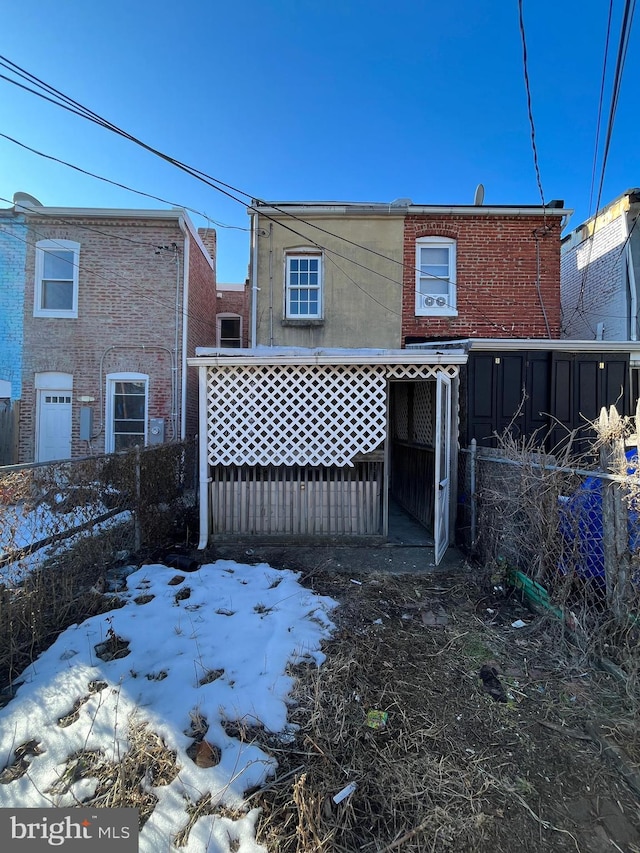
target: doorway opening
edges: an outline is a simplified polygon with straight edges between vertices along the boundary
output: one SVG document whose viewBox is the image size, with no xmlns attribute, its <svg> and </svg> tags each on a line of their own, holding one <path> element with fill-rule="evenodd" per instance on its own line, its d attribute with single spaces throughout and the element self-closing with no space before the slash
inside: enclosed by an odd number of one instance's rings
<svg viewBox="0 0 640 853">
<path fill-rule="evenodd" d="M 389 382 L 388 437 L 388 452 L 387 535 L 388 541 L 397 544 L 434 546 L 436 564 L 440 561 L 449 544 L 450 522 L 452 411 L 451 400 L 451 377 L 439 373 L 435 380 L 393 381 Z"/>
</svg>

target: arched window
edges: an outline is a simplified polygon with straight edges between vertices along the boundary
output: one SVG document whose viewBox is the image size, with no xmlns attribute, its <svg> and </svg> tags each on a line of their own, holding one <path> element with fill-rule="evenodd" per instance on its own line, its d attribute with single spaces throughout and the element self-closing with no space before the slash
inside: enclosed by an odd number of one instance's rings
<svg viewBox="0 0 640 853">
<path fill-rule="evenodd" d="M 416 316 L 457 316 L 456 293 L 456 243 L 454 239 L 436 236 L 425 236 L 416 239 L 416 288 L 415 311 Z"/>
<path fill-rule="evenodd" d="M 230 313 L 221 313 L 216 316 L 217 330 L 217 347 L 239 348 L 242 347 L 242 316 Z"/>
</svg>

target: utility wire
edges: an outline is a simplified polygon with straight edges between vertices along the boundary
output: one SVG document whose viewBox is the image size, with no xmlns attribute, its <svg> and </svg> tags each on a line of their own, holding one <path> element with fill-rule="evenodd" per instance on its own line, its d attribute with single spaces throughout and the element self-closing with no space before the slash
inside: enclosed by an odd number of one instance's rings
<svg viewBox="0 0 640 853">
<path fill-rule="evenodd" d="M 0 132 L 0 137 L 5 139 L 22 148 L 41 157 L 65 166 L 85 175 L 123 189 L 127 191 L 174 207 L 178 207 L 203 218 L 221 228 L 232 229 L 250 232 L 250 228 L 226 224 L 211 218 L 205 213 L 186 205 L 182 205 L 152 194 L 131 187 L 127 185 L 86 170 L 78 166 L 36 149 L 6 134 Z"/>
<path fill-rule="evenodd" d="M 131 141 L 194 177 L 214 189 L 278 225 L 293 234 L 310 243 L 328 256 L 333 255 L 401 287 L 402 282 L 323 245 L 261 210 L 253 202 L 265 205 L 305 225 L 398 265 L 405 269 L 409 266 L 376 250 L 345 238 L 274 205 L 255 198 L 250 194 L 215 178 L 203 171 L 187 165 L 154 148 L 38 78 L 34 75 L 0 55 L 0 65 L 8 70 L 33 84 L 45 89 L 46 95 L 20 83 L 5 75 L 0 74 L 0 78 L 92 122 L 97 124 Z M 448 281 L 448 277 L 432 275 L 430 279 Z M 247 203 L 238 198 L 237 194 L 251 199 L 251 203 Z M 421 272 L 412 264 L 411 269 L 415 272 Z"/>
<path fill-rule="evenodd" d="M 602 114 L 608 57 L 610 36 L 613 8 L 613 0 L 610 0 L 609 7 L 604 52 L 602 73 L 597 116 L 593 163 L 588 210 L 591 216 L 593 212 L 592 205 L 597 166 L 597 156 L 599 148 L 599 139 L 602 120 Z"/>
<path fill-rule="evenodd" d="M 543 208 L 545 208 L 545 201 L 538 159 L 538 155 L 536 141 L 536 134 L 532 106 L 532 102 L 528 69 L 528 59 L 525 28 L 523 10 L 523 0 L 518 0 L 519 24 L 522 46 L 524 79 L 526 94 L 528 115 L 530 127 L 530 132 L 534 166 L 537 183 Z"/>
<path fill-rule="evenodd" d="M 269 204 L 247 192 L 212 176 L 202 170 L 188 165 L 154 148 L 38 78 L 0 54 L 0 65 L 28 81 L 43 88 L 56 99 L 28 87 L 9 77 L 0 74 L 0 78 L 16 85 L 79 116 L 95 123 L 131 141 L 221 193 L 252 211 L 259 213 L 266 219 L 275 223 L 297 236 L 306 240 L 311 239 L 259 209 L 254 203 L 266 205 L 292 219 L 314 229 L 400 266 L 405 269 L 409 266 L 403 262 L 323 228 L 273 204 Z M 352 263 L 369 272 L 401 286 L 401 282 L 336 251 L 323 246 L 316 241 L 310 240 L 313 245 L 322 250 Z M 245 197 L 251 201 L 243 201 L 238 195 Z M 431 276 L 435 279 L 440 278 L 445 281 L 444 277 Z M 414 272 L 420 271 L 411 266 Z"/>
<path fill-rule="evenodd" d="M 580 314 L 583 307 L 584 297 L 591 268 L 591 258 L 596 235 L 596 227 L 600 209 L 600 205 L 613 130 L 630 36 L 635 10 L 636 0 L 625 0 L 624 10 L 621 25 L 616 58 L 616 63 L 610 101 L 609 111 L 597 198 L 595 208 L 596 212 L 593 218 L 593 232 L 591 236 L 586 264 L 583 273 L 576 305 L 573 312 L 566 322 L 570 323 L 576 313 Z"/>
<path fill-rule="evenodd" d="M 124 275 L 118 274 L 119 281 L 104 275 L 83 260 L 83 267 L 88 270 L 91 274 L 104 281 L 109 285 L 119 287 L 151 303 L 155 306 L 163 304 L 175 312 L 175 300 L 165 300 L 156 295 L 150 296 L 140 292 L 139 288 L 130 285 L 131 279 Z M 215 317 L 210 321 L 189 313 L 182 308 L 181 315 L 206 330 L 213 329 L 214 333 L 216 329 Z M 37 244 L 20 236 L 13 231 L 0 225 L 0 231 L 34 249 L 38 248 Z M 68 247 L 63 244 L 32 228 L 33 233 L 64 250 L 68 251 Z M 80 265 L 74 261 L 69 264 L 80 271 Z"/>
<path fill-rule="evenodd" d="M 73 219 L 66 218 L 62 215 L 44 211 L 37 208 L 29 208 L 28 215 L 38 216 L 43 220 L 48 219 L 63 223 L 75 228 L 104 236 L 110 239 L 115 239 L 124 241 L 130 244 L 156 249 L 158 248 L 157 243 L 145 241 L 136 240 L 121 234 L 113 233 L 79 223 Z M 0 201 L 13 205 L 12 201 L 4 197 L 0 196 Z M 21 208 L 21 212 L 25 213 L 25 208 Z M 0 213 L 4 212 L 0 208 Z"/>
</svg>

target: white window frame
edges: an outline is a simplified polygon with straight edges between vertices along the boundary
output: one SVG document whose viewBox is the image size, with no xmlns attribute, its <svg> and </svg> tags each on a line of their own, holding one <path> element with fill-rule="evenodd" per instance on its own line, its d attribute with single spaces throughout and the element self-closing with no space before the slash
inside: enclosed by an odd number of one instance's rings
<svg viewBox="0 0 640 853">
<path fill-rule="evenodd" d="M 62 239 L 58 240 L 39 240 L 36 245 L 35 268 L 34 317 L 70 318 L 74 319 L 78 317 L 79 262 L 80 244 L 75 241 Z M 72 278 L 63 281 L 72 281 L 72 305 L 70 309 L 45 309 L 42 304 L 44 269 L 44 260 L 47 252 L 68 251 L 73 253 Z"/>
<path fill-rule="evenodd" d="M 416 271 L 415 286 L 415 316 L 457 316 L 456 255 L 456 243 L 455 239 L 436 236 L 425 236 L 416 239 L 415 267 Z M 433 248 L 446 249 L 448 253 L 448 275 L 439 279 L 447 281 L 447 294 L 437 293 L 429 294 L 427 286 L 428 276 L 421 275 L 421 252 L 422 248 Z M 444 298 L 446 304 L 437 304 Z M 431 304 L 425 304 L 429 299 L 433 300 Z"/>
<path fill-rule="evenodd" d="M 296 249 L 289 249 L 285 252 L 284 263 L 284 317 L 288 320 L 323 320 L 323 300 L 324 283 L 323 254 L 316 249 L 308 248 L 298 248 Z M 314 286 L 297 284 L 291 285 L 291 277 L 290 260 L 307 260 L 311 258 L 318 259 L 318 284 Z M 290 297 L 292 288 L 311 290 L 315 289 L 318 293 L 318 309 L 316 313 L 292 313 Z"/>
<path fill-rule="evenodd" d="M 135 382 L 144 381 L 145 385 L 144 441 L 142 446 L 146 446 L 148 442 L 148 425 L 149 417 L 148 413 L 149 391 L 149 375 L 140 373 L 128 372 L 106 374 L 106 381 L 105 426 L 105 453 L 111 453 L 115 452 L 114 408 L 114 400 L 116 383 L 123 381 Z"/>
<path fill-rule="evenodd" d="M 243 323 L 242 316 L 239 314 L 231 312 L 223 312 L 216 315 L 216 339 L 217 337 L 216 345 L 223 348 L 221 332 L 222 320 L 239 320 L 239 347 L 242 348 L 243 332 Z"/>
</svg>

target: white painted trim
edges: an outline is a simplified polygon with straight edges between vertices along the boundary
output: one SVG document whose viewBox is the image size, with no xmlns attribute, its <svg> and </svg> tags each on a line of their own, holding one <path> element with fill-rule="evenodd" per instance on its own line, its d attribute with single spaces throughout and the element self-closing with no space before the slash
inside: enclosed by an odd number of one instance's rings
<svg viewBox="0 0 640 853">
<path fill-rule="evenodd" d="M 349 215 L 366 216 L 371 215 L 385 218 L 389 216 L 424 215 L 449 215 L 482 217 L 491 216 L 534 216 L 539 217 L 566 216 L 574 213 L 573 209 L 536 206 L 479 206 L 475 205 L 449 206 L 398 205 L 377 203 L 308 202 L 273 202 L 246 208 L 249 213 L 262 213 L 272 218 L 284 217 L 288 219 L 290 215 L 302 217 L 309 216 L 340 216 Z"/>
<path fill-rule="evenodd" d="M 188 365 L 198 367 L 203 366 L 276 365 L 336 365 L 340 364 L 365 365 L 444 365 L 466 364 L 468 358 L 467 353 L 461 350 L 422 351 L 416 350 L 384 351 L 368 354 L 355 350 L 350 354 L 315 354 L 313 350 L 309 350 L 309 354 L 284 355 L 280 354 L 266 355 L 256 355 L 251 349 L 240 352 L 236 349 L 216 350 L 207 350 L 199 347 L 196 351 L 196 357 L 188 359 Z"/>
<path fill-rule="evenodd" d="M 426 235 L 415 239 L 415 298 L 414 313 L 418 317 L 458 316 L 456 300 L 457 296 L 456 273 L 456 240 L 452 238 L 430 235 Z M 442 306 L 434 305 L 423 305 L 425 297 L 438 298 L 436 294 L 424 293 L 420 288 L 420 284 L 423 277 L 421 273 L 421 249 L 426 247 L 435 248 L 446 248 L 448 252 L 448 268 L 447 289 L 446 304 Z M 435 281 L 444 281 L 441 277 Z"/>
<path fill-rule="evenodd" d="M 462 347 L 469 351 L 509 351 L 532 350 L 555 350 L 563 352 L 636 352 L 639 346 L 637 341 L 610 341 L 559 339 L 493 338 L 471 338 L 437 343 L 446 355 L 446 347 L 451 346 L 457 350 Z M 436 345 L 434 341 L 422 343 L 408 344 L 406 349 L 413 355 L 417 355 L 420 351 L 431 350 Z"/>
<path fill-rule="evenodd" d="M 285 319 L 296 320 L 322 320 L 324 316 L 324 259 L 323 252 L 316 247 L 303 246 L 284 249 L 284 285 L 283 314 Z M 290 312 L 289 292 L 291 288 L 289 282 L 289 260 L 301 260 L 309 257 L 318 258 L 318 285 L 297 285 L 295 289 L 318 290 L 318 312 L 313 314 L 294 314 Z"/>
<path fill-rule="evenodd" d="M 224 283 L 216 282 L 216 290 L 224 292 L 244 292 L 246 285 L 245 283 Z"/>
<path fill-rule="evenodd" d="M 105 418 L 105 453 L 114 453 L 114 434 L 113 427 L 114 413 L 113 409 L 114 383 L 118 381 L 145 381 L 145 405 L 144 428 L 144 447 L 148 442 L 148 423 L 149 417 L 148 413 L 149 391 L 149 375 L 135 372 L 119 372 L 117 373 L 106 374 Z"/>
<path fill-rule="evenodd" d="M 34 383 L 35 390 L 73 390 L 73 374 L 64 372 L 43 371 L 35 374 Z"/>
<path fill-rule="evenodd" d="M 78 315 L 79 281 L 79 264 L 80 242 L 64 239 L 47 239 L 36 242 L 34 294 L 34 303 L 33 316 L 63 319 L 76 319 Z M 44 265 L 45 255 L 49 252 L 57 251 L 73 252 L 72 271 L 72 309 L 48 309 L 42 307 L 42 283 L 44 275 Z M 68 281 L 68 279 L 61 279 L 61 281 Z"/>
</svg>

